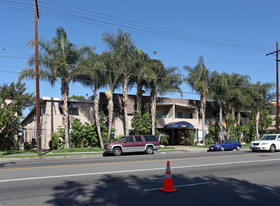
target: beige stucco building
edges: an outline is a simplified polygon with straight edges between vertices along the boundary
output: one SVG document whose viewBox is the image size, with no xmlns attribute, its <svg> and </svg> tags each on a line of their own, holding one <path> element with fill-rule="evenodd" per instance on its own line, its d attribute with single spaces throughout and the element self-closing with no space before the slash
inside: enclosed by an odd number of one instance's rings
<svg viewBox="0 0 280 206">
<path fill-rule="evenodd" d="M 178 138 L 184 129 L 191 129 L 195 132 L 198 142 L 202 137 L 202 123 L 199 116 L 199 100 L 193 100 L 170 98 L 163 98 L 157 97 L 157 106 L 156 119 L 158 123 L 157 127 L 165 132 L 170 133 L 173 138 Z M 49 142 L 51 139 L 51 132 L 55 132 L 58 128 L 63 126 L 64 121 L 61 108 L 62 102 L 62 98 L 42 97 L 40 102 L 41 106 L 41 114 L 40 121 L 41 127 L 42 149 L 49 149 Z M 95 123 L 94 122 L 93 100 L 73 100 L 69 99 L 69 126 L 70 130 L 74 118 L 78 118 L 83 122 Z M 124 134 L 123 113 L 122 98 L 122 94 L 113 94 L 114 103 L 113 126 L 115 129 L 115 136 Z M 36 144 L 36 118 L 35 107 L 24 119 L 21 124 L 24 127 L 23 136 L 25 142 Z M 208 101 L 206 111 L 206 131 L 208 131 L 208 127 L 215 123 L 215 116 L 217 113 L 212 103 Z M 132 115 L 136 108 L 136 99 L 135 95 L 129 95 L 128 111 L 129 127 L 131 129 L 131 123 Z M 99 98 L 99 110 L 104 112 L 106 116 L 108 114 L 107 107 L 108 102 L 104 93 L 100 93 Z M 143 108 L 142 107 L 143 112 L 149 112 L 151 104 L 150 97 L 148 96 L 143 96 L 142 100 Z M 180 122 L 188 123 L 188 127 L 175 125 Z M 175 126 L 171 128 L 164 127 L 171 124 L 169 123 L 174 123 Z M 170 144 L 178 144 L 177 139 L 173 140 Z"/>
</svg>

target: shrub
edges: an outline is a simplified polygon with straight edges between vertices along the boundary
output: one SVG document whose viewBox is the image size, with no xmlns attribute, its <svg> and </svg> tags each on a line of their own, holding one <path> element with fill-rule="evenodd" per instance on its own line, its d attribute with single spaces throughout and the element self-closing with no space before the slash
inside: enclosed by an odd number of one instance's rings
<svg viewBox="0 0 280 206">
<path fill-rule="evenodd" d="M 161 132 L 157 132 L 156 137 L 157 135 L 158 140 L 160 136 L 160 144 L 163 145 L 168 145 L 169 141 L 168 141 L 170 137 L 170 136 L 165 133 Z"/>
<path fill-rule="evenodd" d="M 49 145 L 50 149 L 54 150 L 57 149 L 62 148 L 63 146 L 65 133 L 63 128 L 58 128 L 57 132 L 52 132 L 51 135 L 51 142 L 50 140 Z"/>
</svg>

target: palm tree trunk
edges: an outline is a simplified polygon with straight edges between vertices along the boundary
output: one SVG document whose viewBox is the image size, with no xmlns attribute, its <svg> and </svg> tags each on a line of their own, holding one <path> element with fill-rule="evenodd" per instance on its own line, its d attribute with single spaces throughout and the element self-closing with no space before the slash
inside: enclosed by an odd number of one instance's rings
<svg viewBox="0 0 280 206">
<path fill-rule="evenodd" d="M 156 111 L 156 91 L 153 89 L 152 88 L 151 95 L 151 110 L 152 126 L 152 135 L 155 135 L 155 127 Z"/>
<path fill-rule="evenodd" d="M 239 110 L 237 114 L 237 125 L 240 125 L 241 119 L 241 111 Z"/>
<path fill-rule="evenodd" d="M 204 94 L 201 99 L 201 106 L 202 122 L 202 131 L 203 145 L 205 145 L 205 120 L 206 104 L 206 97 Z"/>
<path fill-rule="evenodd" d="M 233 107 L 231 108 L 232 112 L 232 117 L 233 119 L 232 126 L 236 125 L 235 124 L 235 108 Z"/>
<path fill-rule="evenodd" d="M 95 120 L 98 136 L 100 143 L 101 150 L 102 149 L 104 149 L 104 146 L 102 138 L 100 126 L 100 122 L 99 122 L 100 120 L 99 115 L 98 111 L 99 113 L 99 106 L 98 95 L 98 91 L 97 87 L 98 88 L 97 84 L 95 84 L 94 89 L 94 110 Z"/>
<path fill-rule="evenodd" d="M 127 136 L 129 135 L 128 124 L 128 108 L 127 110 L 128 104 L 128 93 L 127 95 L 128 87 L 128 78 L 129 77 L 125 76 L 123 82 L 123 96 L 124 112 L 124 121 L 125 135 Z"/>
<path fill-rule="evenodd" d="M 113 120 L 113 108 L 114 110 L 113 102 L 113 98 L 112 89 L 109 89 L 109 93 L 107 97 L 108 99 L 108 108 L 107 106 L 108 110 L 108 129 L 107 144 L 110 143 L 111 139 L 112 122 Z"/>
<path fill-rule="evenodd" d="M 256 139 L 254 140 L 259 139 L 259 134 L 258 130 L 259 126 L 259 119 L 260 113 L 258 108 L 257 107 L 256 120 Z"/>
<path fill-rule="evenodd" d="M 63 108 L 62 106 L 64 122 L 65 138 L 65 147 L 68 148 L 69 148 L 69 113 L 68 106 L 69 88 L 69 80 L 70 79 L 67 78 L 63 79 L 61 83 L 62 83 L 61 88 L 61 92 L 63 100 Z"/>
<path fill-rule="evenodd" d="M 222 109 L 222 105 L 220 105 L 219 110 L 219 121 L 220 135 L 222 141 L 224 138 L 223 123 Z"/>
<path fill-rule="evenodd" d="M 136 95 L 137 109 L 142 115 L 142 87 L 141 83 L 137 82 L 137 91 Z"/>
</svg>

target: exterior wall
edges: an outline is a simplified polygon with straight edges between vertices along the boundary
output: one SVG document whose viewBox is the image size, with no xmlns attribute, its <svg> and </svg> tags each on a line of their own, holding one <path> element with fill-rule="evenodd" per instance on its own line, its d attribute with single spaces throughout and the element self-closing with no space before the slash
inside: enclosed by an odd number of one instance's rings
<svg viewBox="0 0 280 206">
<path fill-rule="evenodd" d="M 42 149 L 49 149 L 49 142 L 51 139 L 51 132 L 56 132 L 59 127 L 63 127 L 64 123 L 63 117 L 62 115 L 62 111 L 59 107 L 62 100 L 58 98 L 50 98 L 44 99 L 41 102 L 42 107 L 41 108 L 41 116 L 40 120 L 41 128 L 41 137 Z M 74 118 L 79 118 L 83 124 L 84 122 L 94 123 L 93 102 L 91 101 L 79 101 L 71 100 L 72 103 L 77 103 L 78 107 L 77 110 L 78 112 L 74 114 L 69 116 L 70 132 L 71 130 L 71 125 L 73 122 Z M 32 143 L 32 141 L 36 141 L 36 121 L 35 110 L 32 110 L 24 120 L 21 125 L 25 128 L 23 133 L 25 142 Z"/>
</svg>

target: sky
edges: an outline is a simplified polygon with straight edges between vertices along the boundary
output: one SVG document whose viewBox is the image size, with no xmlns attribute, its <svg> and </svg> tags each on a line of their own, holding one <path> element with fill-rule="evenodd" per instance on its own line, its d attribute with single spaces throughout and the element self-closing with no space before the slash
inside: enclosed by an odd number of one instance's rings
<svg viewBox="0 0 280 206">
<path fill-rule="evenodd" d="M 214 71 L 249 75 L 252 83 L 260 82 L 265 83 L 276 83 L 275 55 L 266 56 L 266 54 L 276 50 L 276 42 L 280 38 L 279 18 L 278 11 L 280 7 L 280 0 L 237 0 L 233 1 L 227 0 L 174 0 L 170 1 L 164 0 L 143 0 L 139 1 L 125 0 L 104 0 L 100 1 L 94 0 L 38 0 L 39 13 L 38 28 L 38 36 L 50 41 L 55 35 L 55 31 L 58 27 L 62 27 L 66 30 L 69 40 L 78 46 L 87 45 L 95 47 L 97 54 L 108 49 L 102 41 L 102 33 L 116 33 L 118 29 L 131 33 L 136 46 L 154 58 L 153 51 L 157 51 L 155 58 L 159 59 L 167 66 L 176 66 L 182 74 L 188 75 L 182 66 L 195 66 L 201 54 L 204 58 L 205 66 L 212 72 Z M 18 74 L 21 70 L 28 67 L 26 59 L 34 54 L 34 49 L 27 47 L 27 42 L 34 39 L 34 0 L 0 0 L 0 19 L 1 24 L 0 39 L 0 85 L 16 82 Z M 40 97 L 61 97 L 60 87 L 58 83 L 53 87 L 47 82 L 40 82 Z M 70 96 L 74 95 L 91 96 L 93 91 L 77 83 L 70 84 Z M 190 99 L 199 99 L 199 97 L 187 84 L 182 85 L 183 98 Z M 28 92 L 35 92 L 35 80 L 24 80 Z M 167 95 L 168 97 L 181 98 L 180 94 Z M 135 94 L 136 89 L 132 88 L 128 94 Z M 117 89 L 115 93 L 122 93 L 122 89 Z M 106 88 L 100 91 L 106 92 Z"/>
</svg>

